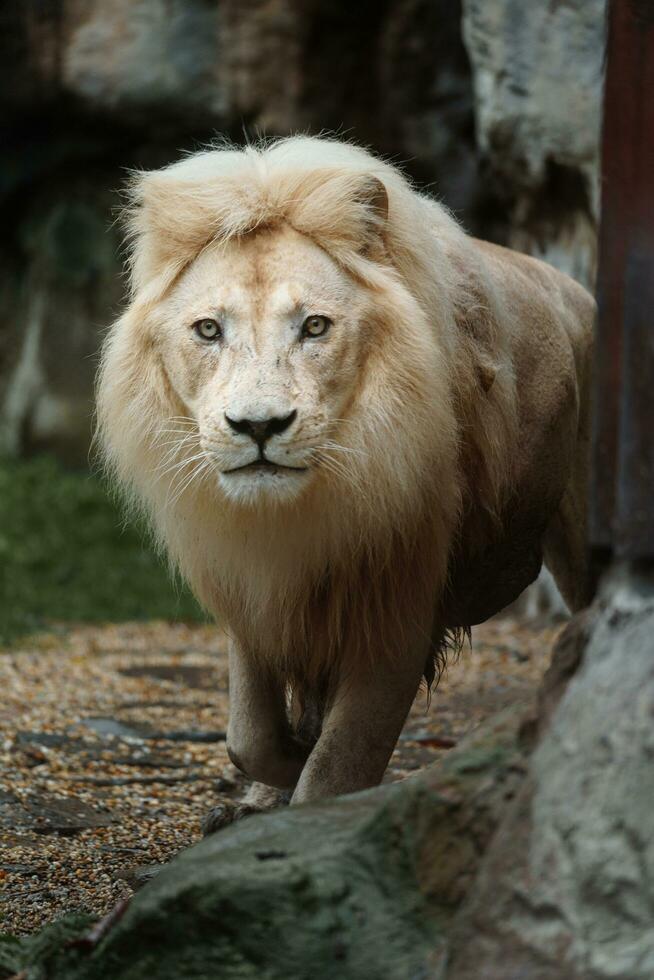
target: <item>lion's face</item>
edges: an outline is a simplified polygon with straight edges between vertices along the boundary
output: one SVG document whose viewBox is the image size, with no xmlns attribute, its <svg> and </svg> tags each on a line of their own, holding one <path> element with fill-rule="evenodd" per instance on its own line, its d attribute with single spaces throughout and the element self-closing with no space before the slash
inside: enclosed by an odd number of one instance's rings
<svg viewBox="0 0 654 980">
<path fill-rule="evenodd" d="M 156 335 L 166 373 L 188 416 L 197 422 L 201 449 L 208 464 L 213 467 L 222 493 L 235 502 L 251 504 L 268 500 L 291 501 L 316 479 L 324 467 L 347 466 L 347 450 L 337 439 L 356 393 L 370 339 L 370 303 L 367 292 L 310 239 L 285 227 L 208 248 L 192 263 L 160 306 Z"/>
</svg>

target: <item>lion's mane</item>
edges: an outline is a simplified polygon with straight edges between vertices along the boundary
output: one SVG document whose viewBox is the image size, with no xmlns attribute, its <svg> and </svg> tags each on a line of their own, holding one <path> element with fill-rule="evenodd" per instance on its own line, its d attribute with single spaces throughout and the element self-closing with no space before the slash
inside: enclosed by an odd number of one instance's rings
<svg viewBox="0 0 654 980">
<path fill-rule="evenodd" d="M 492 526 L 511 487 L 511 445 L 516 433 L 515 385 L 505 339 L 495 326 L 502 316 L 501 301 L 469 240 L 442 205 L 416 192 L 398 170 L 357 147 L 336 141 L 298 137 L 240 149 L 220 145 L 161 170 L 133 176 L 128 210 L 131 296 L 128 308 L 111 329 L 103 350 L 97 395 L 99 444 L 109 471 L 132 503 L 146 513 L 159 543 L 205 605 L 247 649 L 277 665 L 293 684 L 312 683 L 326 674 L 337 657 L 346 657 L 354 670 L 361 658 L 396 654 L 432 621 L 433 652 L 441 649 L 445 624 L 439 619 L 452 551 L 472 497 L 486 527 Z M 339 438 L 349 449 L 347 475 L 337 468 L 324 471 L 318 488 L 287 507 L 237 509 L 206 483 L 173 493 L 162 471 L 166 451 L 162 437 L 171 418 L 188 414 L 167 378 L 150 324 L 155 306 L 204 247 L 285 223 L 313 239 L 375 297 L 379 342 L 362 373 L 358 393 Z M 388 200 L 388 216 L 381 217 L 365 187 L 371 176 L 384 184 Z"/>
</svg>

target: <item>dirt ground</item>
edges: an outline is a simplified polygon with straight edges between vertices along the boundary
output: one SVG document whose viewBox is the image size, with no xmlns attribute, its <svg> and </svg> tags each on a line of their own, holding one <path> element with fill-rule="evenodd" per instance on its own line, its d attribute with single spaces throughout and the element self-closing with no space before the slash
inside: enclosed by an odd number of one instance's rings
<svg viewBox="0 0 654 980">
<path fill-rule="evenodd" d="M 0 883 L 4 900 L 0 930 L 24 935 L 66 912 L 82 911 L 101 916 L 142 882 L 152 870 L 200 838 L 200 819 L 222 797 L 236 798 L 244 791 L 244 782 L 227 757 L 224 740 L 228 711 L 226 640 L 214 627 L 158 623 L 100 627 L 63 626 L 0 653 L 0 681 L 4 694 L 0 717 Z M 527 624 L 504 617 L 474 630 L 472 649 L 466 647 L 457 663 L 450 665 L 429 705 L 424 691 L 417 698 L 388 769 L 387 779 L 397 779 L 440 757 L 481 720 L 500 709 L 532 695 L 547 665 L 558 626 Z"/>
</svg>

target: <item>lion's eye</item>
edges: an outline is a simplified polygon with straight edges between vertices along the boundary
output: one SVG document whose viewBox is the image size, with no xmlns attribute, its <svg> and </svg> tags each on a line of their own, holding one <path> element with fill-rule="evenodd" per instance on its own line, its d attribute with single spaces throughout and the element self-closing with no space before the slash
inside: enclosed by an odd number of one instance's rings
<svg viewBox="0 0 654 980">
<path fill-rule="evenodd" d="M 304 321 L 302 329 L 302 336 L 313 338 L 322 336 L 327 332 L 332 324 L 330 319 L 321 315 L 311 315 Z"/>
<path fill-rule="evenodd" d="M 216 320 L 207 318 L 199 320 L 193 324 L 193 329 L 198 336 L 203 340 L 212 341 L 219 339 L 222 335 L 222 330 L 220 325 Z"/>
</svg>

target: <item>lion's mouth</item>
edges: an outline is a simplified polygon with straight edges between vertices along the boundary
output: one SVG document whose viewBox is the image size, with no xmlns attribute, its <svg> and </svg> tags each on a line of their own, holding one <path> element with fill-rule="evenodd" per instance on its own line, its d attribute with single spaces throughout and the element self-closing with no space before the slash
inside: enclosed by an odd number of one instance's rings
<svg viewBox="0 0 654 980">
<path fill-rule="evenodd" d="M 299 467 L 286 465 L 275 462 L 264 457 L 260 457 L 250 462 L 228 470 L 224 470 L 222 474 L 227 475 L 246 472 L 255 473 L 259 472 L 273 475 L 278 472 L 305 472 L 309 467 Z"/>
</svg>

